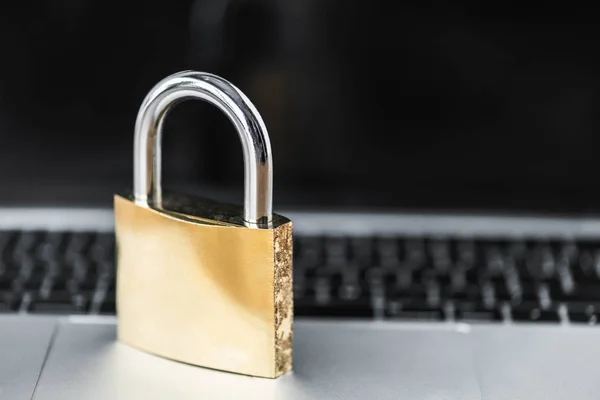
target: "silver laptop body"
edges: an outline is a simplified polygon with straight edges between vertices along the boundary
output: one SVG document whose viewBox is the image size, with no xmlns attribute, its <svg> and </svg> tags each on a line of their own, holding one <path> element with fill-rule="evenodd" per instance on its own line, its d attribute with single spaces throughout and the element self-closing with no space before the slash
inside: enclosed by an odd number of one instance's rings
<svg viewBox="0 0 600 400">
<path fill-rule="evenodd" d="M 116 317 L 108 315 L 42 315 L 15 312 L 0 315 L 0 399 L 233 399 L 238 398 L 279 399 L 597 399 L 600 387 L 597 375 L 600 368 L 600 332 L 591 319 L 586 323 L 570 322 L 568 306 L 557 304 L 558 322 L 520 322 L 507 319 L 497 322 L 482 322 L 463 320 L 426 321 L 388 318 L 373 294 L 374 319 L 297 317 L 295 324 L 294 372 L 276 380 L 253 378 L 186 365 L 140 352 L 116 341 Z M 389 235 L 550 241 L 560 240 L 570 244 L 600 238 L 600 220 L 563 218 L 449 215 L 308 213 L 286 212 L 296 223 L 296 234 L 300 236 L 357 236 L 374 235 L 385 237 Z M 2 229 L 87 230 L 110 231 L 113 227 L 111 210 L 82 210 L 12 209 L 0 211 Z"/>
</svg>

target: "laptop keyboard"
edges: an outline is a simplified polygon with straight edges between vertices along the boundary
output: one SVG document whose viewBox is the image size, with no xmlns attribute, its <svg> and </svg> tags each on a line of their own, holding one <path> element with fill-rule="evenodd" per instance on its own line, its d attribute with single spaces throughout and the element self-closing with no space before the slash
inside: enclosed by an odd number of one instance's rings
<svg viewBox="0 0 600 400">
<path fill-rule="evenodd" d="M 595 324 L 600 316 L 600 241 L 504 240 L 478 240 L 418 237 L 310 237 L 296 236 L 295 241 L 294 278 L 295 315 L 299 316 L 402 320 L 465 321 L 564 322 Z M 65 314 L 114 314 L 116 310 L 115 295 L 115 241 L 113 233 L 75 232 L 0 231 L 0 313 Z"/>
</svg>

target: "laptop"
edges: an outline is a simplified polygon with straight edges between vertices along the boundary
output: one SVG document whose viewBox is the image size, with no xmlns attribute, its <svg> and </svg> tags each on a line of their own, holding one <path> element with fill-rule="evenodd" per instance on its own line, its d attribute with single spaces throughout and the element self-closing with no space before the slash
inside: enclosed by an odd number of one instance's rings
<svg viewBox="0 0 600 400">
<path fill-rule="evenodd" d="M 0 302 L 0 399 L 194 399 L 198 398 L 317 399 L 596 399 L 600 386 L 596 377 L 600 361 L 600 199 L 594 186 L 596 135 L 586 111 L 593 105 L 591 94 L 577 84 L 594 77 L 582 40 L 573 26 L 546 27 L 531 17 L 523 17 L 531 29 L 515 32 L 507 21 L 491 37 L 485 15 L 408 8 L 398 16 L 373 6 L 338 2 L 255 2 L 227 7 L 209 1 L 170 5 L 148 2 L 141 13 L 123 9 L 101 41 L 94 36 L 114 12 L 106 6 L 66 5 L 35 14 L 4 10 L 15 56 L 3 63 L 0 103 Z M 236 83 L 256 105 L 269 127 L 275 164 L 275 211 L 294 220 L 294 371 L 276 380 L 248 377 L 187 365 L 141 352 L 116 341 L 114 225 L 112 194 L 131 188 L 134 116 L 146 92 L 166 74 L 189 68 L 217 73 Z M 174 190 L 239 204 L 242 197 L 242 154 L 233 129 L 219 112 L 199 102 L 187 102 L 175 109 L 165 122 L 163 185 Z M 553 45 L 523 52 L 537 38 L 535 31 Z M 557 30 L 564 41 L 552 42 Z"/>
</svg>

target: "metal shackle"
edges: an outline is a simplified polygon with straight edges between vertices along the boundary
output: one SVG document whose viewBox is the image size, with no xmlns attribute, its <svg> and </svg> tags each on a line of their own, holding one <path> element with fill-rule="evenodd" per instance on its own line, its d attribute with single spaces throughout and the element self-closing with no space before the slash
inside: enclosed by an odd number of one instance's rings
<svg viewBox="0 0 600 400">
<path fill-rule="evenodd" d="M 169 76 L 155 85 L 145 98 L 138 112 L 135 128 L 134 151 L 134 201 L 144 203 L 151 203 L 156 206 L 162 205 L 161 171 L 161 155 L 162 129 L 166 115 L 173 106 L 186 99 L 200 99 L 216 106 L 226 115 L 234 125 L 242 143 L 245 169 L 244 210 L 244 220 L 252 226 L 264 226 L 272 221 L 272 158 L 270 142 L 266 127 L 259 113 L 249 99 L 235 86 L 223 78 L 207 73 L 192 71 L 183 71 Z"/>
</svg>

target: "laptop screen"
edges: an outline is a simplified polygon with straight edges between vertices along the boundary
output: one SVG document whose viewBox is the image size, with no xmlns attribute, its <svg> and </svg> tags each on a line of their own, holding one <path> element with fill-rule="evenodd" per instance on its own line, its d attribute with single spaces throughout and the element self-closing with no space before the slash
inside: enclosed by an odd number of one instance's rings
<svg viewBox="0 0 600 400">
<path fill-rule="evenodd" d="M 387 2 L 298 1 L 293 2 L 204 0 L 166 3 L 150 2 L 118 10 L 102 2 L 39 3 L 34 14 L 29 7 L 0 6 L 0 19 L 4 33 L 0 38 L 4 53 L 0 65 L 0 202 L 8 204 L 53 203 L 110 203 L 112 192 L 131 186 L 133 130 L 137 110 L 146 93 L 163 77 L 186 68 L 220 74 L 244 91 L 260 111 L 269 129 L 274 157 L 275 199 L 279 207 L 377 208 L 584 212 L 600 210 L 600 194 L 594 183 L 597 172 L 599 61 L 593 56 L 597 34 L 594 25 L 551 22 L 549 17 L 523 13 L 501 16 L 460 8 L 423 8 L 407 5 L 391 10 Z M 241 147 L 233 128 L 219 111 L 198 101 L 180 104 L 167 118 L 163 145 L 164 187 L 203 188 L 242 196 L 243 168 Z"/>
</svg>

